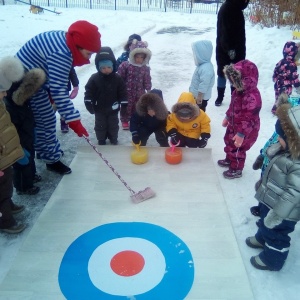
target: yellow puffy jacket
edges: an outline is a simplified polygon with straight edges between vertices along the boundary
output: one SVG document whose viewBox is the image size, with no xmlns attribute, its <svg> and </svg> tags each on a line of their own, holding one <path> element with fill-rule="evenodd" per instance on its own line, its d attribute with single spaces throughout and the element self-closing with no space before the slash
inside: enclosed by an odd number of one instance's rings
<svg viewBox="0 0 300 300">
<path fill-rule="evenodd" d="M 168 115 L 167 121 L 167 125 L 166 129 L 168 133 L 172 129 L 176 129 L 179 133 L 187 137 L 192 138 L 199 139 L 202 133 L 209 133 L 209 135 L 211 131 L 210 122 L 211 121 L 207 114 L 197 106 L 196 102 L 192 93 L 188 92 L 183 92 L 180 96 L 177 103 L 172 107 L 172 113 Z M 175 114 L 183 107 L 185 108 L 189 108 L 194 118 L 190 121 L 186 122 L 182 122 Z"/>
<path fill-rule="evenodd" d="M 19 137 L 16 129 L 14 125 L 12 124 L 10 116 L 6 109 L 4 102 L 0 99 L 0 170 L 4 170 L 13 164 L 19 159 L 24 156 L 24 153 L 20 143 Z"/>
</svg>

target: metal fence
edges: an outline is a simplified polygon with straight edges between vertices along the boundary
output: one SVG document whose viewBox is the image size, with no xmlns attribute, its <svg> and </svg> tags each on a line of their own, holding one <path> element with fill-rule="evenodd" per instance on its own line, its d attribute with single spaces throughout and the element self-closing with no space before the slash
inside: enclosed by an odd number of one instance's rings
<svg viewBox="0 0 300 300">
<path fill-rule="evenodd" d="M 98 9 L 115 10 L 146 11 L 153 11 L 164 12 L 175 11 L 189 13 L 217 13 L 220 6 L 224 0 L 26 0 L 22 1 L 16 0 L 0 0 L 3 5 L 32 5 L 44 8 L 50 8 L 54 9 L 59 8 L 77 8 Z"/>
</svg>

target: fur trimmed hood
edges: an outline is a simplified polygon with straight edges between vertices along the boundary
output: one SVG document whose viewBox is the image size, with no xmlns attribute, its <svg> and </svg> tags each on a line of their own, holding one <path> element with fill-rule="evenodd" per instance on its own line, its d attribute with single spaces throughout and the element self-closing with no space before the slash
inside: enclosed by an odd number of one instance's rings
<svg viewBox="0 0 300 300">
<path fill-rule="evenodd" d="M 224 67 L 224 73 L 230 82 L 230 83 L 236 87 L 238 91 L 249 91 L 257 87 L 259 75 L 257 67 L 254 63 L 248 60 L 242 60 L 235 64 L 231 64 Z"/>
<path fill-rule="evenodd" d="M 152 55 L 152 52 L 146 47 L 148 47 L 148 43 L 145 41 L 139 41 L 136 39 L 134 39 L 130 47 L 129 60 L 130 63 L 135 66 L 142 66 L 140 65 L 135 64 L 134 59 L 135 54 L 142 53 L 146 55 L 146 56 L 142 65 L 148 65 Z"/>
<path fill-rule="evenodd" d="M 24 76 L 20 82 L 13 84 L 11 88 L 8 92 L 8 96 L 10 96 L 15 104 L 21 106 L 30 98 L 34 95 L 41 86 L 45 83 L 46 79 L 46 75 L 45 73 L 42 69 L 38 68 L 34 68 L 27 72 Z"/>
<path fill-rule="evenodd" d="M 157 94 L 149 92 L 141 96 L 137 103 L 136 104 L 136 111 L 139 116 L 146 116 L 148 113 L 148 109 L 150 108 L 155 111 L 155 117 L 159 120 L 164 120 L 167 118 L 168 114 L 168 110 L 166 106 L 163 101 Z"/>
<path fill-rule="evenodd" d="M 276 111 L 276 115 L 277 115 L 280 122 L 283 130 L 286 136 L 287 141 L 289 150 L 293 159 L 300 159 L 300 106 L 291 107 L 291 103 L 284 103 L 279 106 Z"/>
<path fill-rule="evenodd" d="M 200 115 L 200 110 L 198 106 L 196 105 L 196 101 L 192 93 L 190 92 L 183 92 L 180 96 L 176 104 L 173 105 L 172 109 L 172 113 L 175 113 L 176 115 L 182 111 L 184 111 L 184 113 L 189 115 L 191 118 L 196 117 Z"/>
</svg>

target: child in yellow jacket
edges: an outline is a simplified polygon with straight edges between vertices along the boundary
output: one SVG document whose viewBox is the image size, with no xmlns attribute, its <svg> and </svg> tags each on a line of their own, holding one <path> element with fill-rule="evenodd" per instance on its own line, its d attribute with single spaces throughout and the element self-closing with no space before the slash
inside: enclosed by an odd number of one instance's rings
<svg viewBox="0 0 300 300">
<path fill-rule="evenodd" d="M 172 107 L 172 111 L 169 115 L 167 119 L 167 125 L 166 129 L 168 136 L 170 136 L 172 144 L 178 144 L 179 147 L 204 148 L 207 144 L 207 142 L 211 135 L 210 119 L 206 113 L 197 106 L 196 101 L 192 93 L 188 92 L 183 92 L 180 96 L 177 103 Z"/>
</svg>

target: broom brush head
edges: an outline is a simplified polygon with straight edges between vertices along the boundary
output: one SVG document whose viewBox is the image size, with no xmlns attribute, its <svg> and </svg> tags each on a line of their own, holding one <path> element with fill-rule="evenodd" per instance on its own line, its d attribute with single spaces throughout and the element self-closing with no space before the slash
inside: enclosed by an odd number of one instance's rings
<svg viewBox="0 0 300 300">
<path fill-rule="evenodd" d="M 155 192 L 149 187 L 148 187 L 143 190 L 138 192 L 131 195 L 131 198 L 134 203 L 139 203 L 151 198 L 155 196 Z"/>
</svg>

